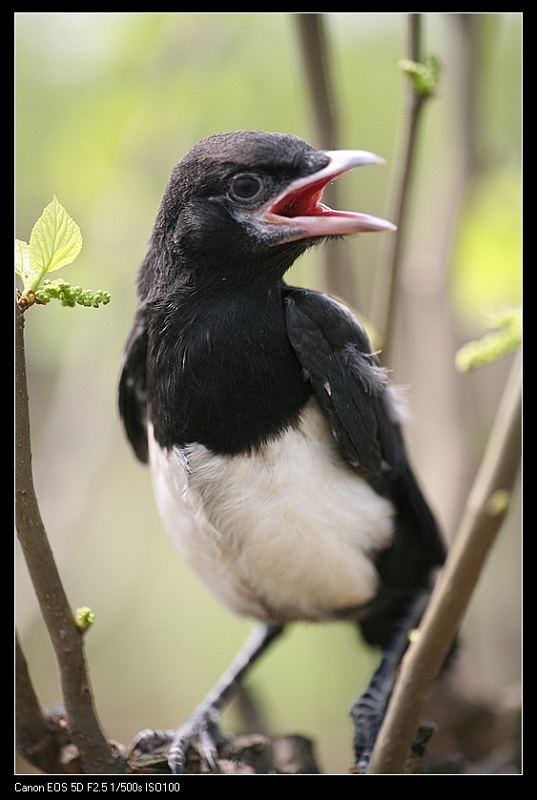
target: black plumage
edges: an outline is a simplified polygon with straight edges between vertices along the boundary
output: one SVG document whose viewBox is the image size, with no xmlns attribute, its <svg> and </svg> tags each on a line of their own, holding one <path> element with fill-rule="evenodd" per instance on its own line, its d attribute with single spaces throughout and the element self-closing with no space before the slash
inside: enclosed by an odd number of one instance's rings
<svg viewBox="0 0 537 800">
<path fill-rule="evenodd" d="M 330 210 L 320 202 L 325 184 L 353 167 L 381 160 L 363 151 L 321 152 L 294 136 L 246 131 L 216 135 L 198 143 L 173 170 L 139 276 L 139 306 L 127 345 L 119 393 L 119 406 L 127 434 L 139 459 L 152 462 L 158 507 L 184 555 L 211 589 L 236 612 L 250 614 L 266 625 L 260 642 L 268 643 L 282 626 L 295 619 L 357 619 L 368 641 L 388 649 L 403 611 L 429 583 L 431 570 L 443 562 L 444 551 L 435 522 L 413 476 L 404 448 L 397 409 L 387 378 L 361 325 L 342 304 L 326 295 L 285 285 L 283 276 L 299 255 L 326 237 L 394 227 L 371 216 Z M 190 725 L 181 729 L 172 747 L 171 765 L 180 769 L 188 744 L 225 700 L 201 706 Z M 308 516 L 306 497 L 315 508 L 315 520 Z M 265 647 L 256 640 L 253 658 Z"/>
</svg>

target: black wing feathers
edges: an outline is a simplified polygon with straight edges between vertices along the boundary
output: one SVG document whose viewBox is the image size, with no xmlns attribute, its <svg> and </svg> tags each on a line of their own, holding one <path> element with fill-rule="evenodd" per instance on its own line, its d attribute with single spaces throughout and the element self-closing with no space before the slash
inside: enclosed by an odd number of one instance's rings
<svg viewBox="0 0 537 800">
<path fill-rule="evenodd" d="M 147 464 L 148 458 L 147 427 L 147 399 L 146 376 L 147 340 L 145 313 L 139 308 L 126 345 L 122 371 L 119 384 L 119 411 L 125 427 L 127 435 L 139 460 Z"/>
<path fill-rule="evenodd" d="M 319 403 L 348 461 L 371 476 L 379 476 L 387 469 L 397 469 L 396 449 L 402 446 L 398 429 L 393 423 L 381 426 L 388 416 L 385 406 L 388 401 L 385 390 L 387 382 L 386 373 L 379 365 L 365 331 L 347 309 L 328 296 L 304 290 L 287 289 L 286 294 L 286 320 L 289 339 L 313 388 Z"/>
<path fill-rule="evenodd" d="M 419 544 L 417 558 L 429 567 L 443 562 L 444 550 L 436 523 L 420 491 L 407 460 L 403 440 L 394 405 L 388 388 L 386 371 L 380 366 L 365 331 L 348 309 L 330 297 L 310 291 L 284 287 L 284 299 L 288 336 L 324 414 L 347 460 L 364 474 L 375 487 L 394 502 L 398 511 L 398 526 L 406 529 L 405 539 Z"/>
</svg>

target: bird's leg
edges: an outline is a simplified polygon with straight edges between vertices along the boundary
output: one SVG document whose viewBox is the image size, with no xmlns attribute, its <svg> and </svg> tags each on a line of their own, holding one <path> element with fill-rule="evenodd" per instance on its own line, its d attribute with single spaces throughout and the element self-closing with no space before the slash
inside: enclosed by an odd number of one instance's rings
<svg viewBox="0 0 537 800">
<path fill-rule="evenodd" d="M 228 669 L 186 722 L 174 733 L 168 754 L 168 761 L 171 771 L 176 774 L 182 772 L 190 744 L 197 740 L 201 756 L 207 760 L 212 772 L 218 772 L 217 757 L 217 746 L 225 740 L 218 727 L 218 719 L 220 711 L 232 698 L 238 689 L 240 682 L 249 669 L 267 648 L 272 641 L 280 635 L 283 630 L 283 625 L 262 625 L 256 626 L 256 628 Z"/>
<path fill-rule="evenodd" d="M 400 663 L 409 643 L 408 637 L 410 630 L 418 625 L 429 597 L 429 593 L 422 593 L 411 600 L 406 606 L 395 627 L 389 642 L 383 651 L 380 666 L 374 674 L 367 689 L 354 703 L 350 712 L 354 725 L 354 743 L 357 773 L 363 774 L 368 766 L 393 688 Z"/>
</svg>

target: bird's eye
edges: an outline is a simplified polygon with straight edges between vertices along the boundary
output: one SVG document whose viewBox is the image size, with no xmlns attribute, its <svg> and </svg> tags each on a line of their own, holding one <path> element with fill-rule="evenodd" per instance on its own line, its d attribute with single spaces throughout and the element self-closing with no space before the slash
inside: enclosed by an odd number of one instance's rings
<svg viewBox="0 0 537 800">
<path fill-rule="evenodd" d="M 230 194 L 232 198 L 240 200 L 251 200 L 257 197 L 260 193 L 262 189 L 262 181 L 256 174 L 246 173 L 235 175 L 230 186 Z"/>
</svg>

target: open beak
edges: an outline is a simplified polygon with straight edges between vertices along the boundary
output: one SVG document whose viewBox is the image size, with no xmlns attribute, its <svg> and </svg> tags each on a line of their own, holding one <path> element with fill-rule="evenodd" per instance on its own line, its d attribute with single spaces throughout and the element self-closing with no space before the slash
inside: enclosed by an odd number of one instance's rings
<svg viewBox="0 0 537 800">
<path fill-rule="evenodd" d="M 274 238 L 276 243 L 280 243 L 314 237 L 336 236 L 373 231 L 396 231 L 396 226 L 385 220 L 369 215 L 346 211 L 333 210 L 320 201 L 326 185 L 341 175 L 359 166 L 384 163 L 383 159 L 370 152 L 353 150 L 339 150 L 337 151 L 324 151 L 330 160 L 327 166 L 312 174 L 293 182 L 264 208 L 259 216 L 259 221 L 265 226 L 277 226 L 279 232 Z"/>
</svg>

